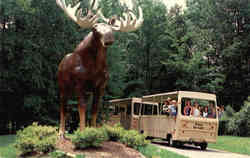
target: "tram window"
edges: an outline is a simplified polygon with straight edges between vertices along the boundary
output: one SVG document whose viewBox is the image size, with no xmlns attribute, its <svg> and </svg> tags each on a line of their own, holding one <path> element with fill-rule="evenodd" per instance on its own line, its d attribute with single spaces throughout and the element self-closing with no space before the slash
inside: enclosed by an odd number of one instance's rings
<svg viewBox="0 0 250 158">
<path fill-rule="evenodd" d="M 120 112 L 125 112 L 125 108 L 123 107 L 121 107 L 120 110 Z"/>
<path fill-rule="evenodd" d="M 184 111 L 185 103 L 185 99 L 182 99 L 181 102 L 181 111 L 182 115 L 184 115 Z"/>
<path fill-rule="evenodd" d="M 153 115 L 157 115 L 157 106 L 153 106 Z"/>
<path fill-rule="evenodd" d="M 163 110 L 163 104 L 159 104 L 159 113 L 160 115 L 164 115 Z"/>
<path fill-rule="evenodd" d="M 140 103 L 134 103 L 134 115 L 139 115 L 140 105 Z"/>
<path fill-rule="evenodd" d="M 152 112 L 153 108 L 152 110 L 153 106 L 152 105 L 144 104 L 142 106 L 142 114 L 145 115 L 152 115 Z"/>
<path fill-rule="evenodd" d="M 201 99 L 189 98 L 182 98 L 181 103 L 181 111 L 182 115 L 190 116 L 194 117 L 211 118 L 216 118 L 216 109 L 215 102 L 210 100 Z"/>
<path fill-rule="evenodd" d="M 113 115 L 118 115 L 120 112 L 119 106 L 115 106 L 113 113 Z"/>
<path fill-rule="evenodd" d="M 142 104 L 141 114 L 144 115 L 145 115 L 146 107 L 146 105 L 144 104 Z"/>
<path fill-rule="evenodd" d="M 131 115 L 131 105 L 130 103 L 127 107 L 127 115 Z"/>
</svg>

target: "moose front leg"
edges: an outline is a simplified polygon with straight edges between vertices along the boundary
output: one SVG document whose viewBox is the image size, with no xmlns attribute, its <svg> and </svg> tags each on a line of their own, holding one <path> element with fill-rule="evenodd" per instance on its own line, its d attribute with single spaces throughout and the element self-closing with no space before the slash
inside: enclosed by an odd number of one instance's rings
<svg viewBox="0 0 250 158">
<path fill-rule="evenodd" d="M 88 97 L 87 96 L 85 93 L 85 92 L 81 87 L 79 83 L 77 87 L 76 86 L 76 90 L 78 101 L 78 109 L 80 121 L 80 130 L 83 131 L 85 127 L 86 118 L 85 114 L 86 116 L 86 110 Z"/>
<path fill-rule="evenodd" d="M 91 115 L 91 126 L 96 127 L 96 124 L 98 112 L 99 105 L 101 100 L 104 93 L 104 88 L 100 88 L 102 89 L 98 89 L 94 92 L 93 101 Z"/>
<path fill-rule="evenodd" d="M 65 128 L 65 106 L 67 102 L 66 96 L 65 98 L 62 94 L 60 97 L 60 124 L 59 135 L 60 139 L 64 139 L 65 137 L 64 138 Z"/>
<path fill-rule="evenodd" d="M 78 99 L 78 109 L 80 121 L 80 130 L 83 131 L 85 127 L 86 119 L 86 110 L 87 104 L 86 102 L 87 100 L 85 96 L 79 96 Z"/>
</svg>

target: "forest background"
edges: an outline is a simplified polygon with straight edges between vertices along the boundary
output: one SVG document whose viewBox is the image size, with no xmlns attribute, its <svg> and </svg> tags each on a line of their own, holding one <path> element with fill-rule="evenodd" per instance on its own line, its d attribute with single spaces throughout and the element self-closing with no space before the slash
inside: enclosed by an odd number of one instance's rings
<svg viewBox="0 0 250 158">
<path fill-rule="evenodd" d="M 115 33 L 116 41 L 108 50 L 108 61 L 110 78 L 103 99 L 103 105 L 107 101 L 115 98 L 138 97 L 143 95 L 181 90 L 196 91 L 215 93 L 217 97 L 218 105 L 224 105 L 229 112 L 228 117 L 229 123 L 228 127 L 234 130 L 227 130 L 229 134 L 249 136 L 250 132 L 242 134 L 237 128 L 250 128 L 250 106 L 250 68 L 250 3 L 246 0 L 218 0 L 214 1 L 196 0 L 187 0 L 185 10 L 177 5 L 169 9 L 160 1 L 150 0 L 137 0 L 144 12 L 144 23 L 138 31 L 129 33 Z M 57 80 L 57 67 L 64 55 L 71 52 L 90 30 L 83 30 L 66 17 L 53 0 L 1 0 L 0 5 L 0 134 L 13 133 L 35 121 L 41 124 L 59 125 L 59 100 Z M 121 14 L 121 10 L 118 6 L 116 0 L 101 1 L 105 15 Z M 73 108 L 68 110 L 72 112 L 71 120 L 72 125 L 77 119 L 77 110 Z M 82 3 L 82 8 L 86 7 L 86 3 Z M 238 122 L 242 119 L 244 126 Z"/>
</svg>

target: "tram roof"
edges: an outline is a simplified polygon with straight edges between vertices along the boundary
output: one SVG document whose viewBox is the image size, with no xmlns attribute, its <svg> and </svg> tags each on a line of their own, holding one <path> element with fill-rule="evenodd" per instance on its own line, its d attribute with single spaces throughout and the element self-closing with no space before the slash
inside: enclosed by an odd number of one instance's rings
<svg viewBox="0 0 250 158">
<path fill-rule="evenodd" d="M 111 100 L 108 102 L 112 104 L 110 105 L 117 105 L 117 104 L 121 105 L 131 103 L 133 101 L 137 101 L 141 102 L 141 98 L 131 97 L 133 98 L 130 98 L 116 99 Z"/>
<path fill-rule="evenodd" d="M 182 97 L 192 98 L 201 99 L 212 100 L 216 100 L 216 95 L 211 93 L 198 92 L 188 91 L 176 91 L 172 92 L 162 93 L 151 95 L 147 95 L 142 97 L 142 101 L 145 102 L 145 101 L 156 102 L 163 102 L 169 98 L 173 99 L 177 99 L 177 97 L 178 95 Z"/>
<path fill-rule="evenodd" d="M 116 99 L 111 100 L 108 102 L 112 105 L 111 106 L 113 105 L 126 106 L 131 103 L 132 103 L 132 101 L 134 102 L 146 104 L 157 105 L 159 104 L 155 102 L 151 102 L 147 101 L 142 102 L 142 98 L 137 98 L 133 97 L 133 98 Z"/>
</svg>

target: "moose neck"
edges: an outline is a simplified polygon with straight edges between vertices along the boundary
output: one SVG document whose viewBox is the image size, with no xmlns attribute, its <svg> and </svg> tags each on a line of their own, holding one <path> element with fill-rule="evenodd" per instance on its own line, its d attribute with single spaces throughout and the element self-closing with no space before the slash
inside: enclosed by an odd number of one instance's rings
<svg viewBox="0 0 250 158">
<path fill-rule="evenodd" d="M 90 32 L 86 37 L 77 47 L 75 51 L 75 52 L 81 56 L 82 60 L 86 60 L 90 61 L 90 60 L 95 63 L 97 67 L 101 66 L 102 67 L 106 67 L 106 57 L 107 47 L 104 47 L 100 41 L 100 39 L 99 38 L 94 36 L 93 32 Z"/>
<path fill-rule="evenodd" d="M 97 64 L 96 66 L 101 68 L 102 67 L 106 67 L 106 57 L 107 47 L 104 47 L 99 38 L 99 37 L 94 36 L 93 32 L 91 35 L 91 38 L 90 43 L 91 47 L 90 47 L 92 50 L 88 52 L 93 52 L 90 54 L 95 60 L 96 64 Z"/>
</svg>

